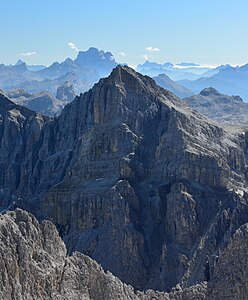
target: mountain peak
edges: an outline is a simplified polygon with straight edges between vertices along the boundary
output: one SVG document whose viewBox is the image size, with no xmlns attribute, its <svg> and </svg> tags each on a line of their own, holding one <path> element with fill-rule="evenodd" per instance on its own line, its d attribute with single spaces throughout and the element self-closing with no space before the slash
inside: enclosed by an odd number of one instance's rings
<svg viewBox="0 0 248 300">
<path fill-rule="evenodd" d="M 92 47 L 85 51 L 80 51 L 77 56 L 77 58 L 73 61 L 79 66 L 88 69 L 93 69 L 99 71 L 100 76 L 103 77 L 109 74 L 111 71 L 117 64 L 113 55 L 111 52 L 104 52 L 103 50 L 99 50 L 96 48 Z"/>
<path fill-rule="evenodd" d="M 200 93 L 200 95 L 205 96 L 216 95 L 220 95 L 220 94 L 215 88 L 211 87 L 203 89 Z"/>
<path fill-rule="evenodd" d="M 117 62 L 116 64 L 113 54 L 110 52 L 105 52 L 102 50 L 98 50 L 97 48 L 91 47 L 86 51 L 79 51 L 79 52 L 75 61 L 77 63 L 84 66 L 86 65 L 90 65 L 97 63 L 97 61 L 102 60 L 107 60 L 114 61 L 116 66 Z"/>
<path fill-rule="evenodd" d="M 20 65 L 24 63 L 26 63 L 20 59 L 18 59 L 15 65 L 16 66 Z"/>
<path fill-rule="evenodd" d="M 134 91 L 135 90 L 139 87 L 144 87 L 141 89 L 146 90 L 155 89 L 159 89 L 159 87 L 158 87 L 153 79 L 147 76 L 141 74 L 137 72 L 133 69 L 131 67 L 118 65 L 112 71 L 109 77 L 107 78 L 109 79 L 111 83 L 116 83 L 125 84 L 125 88 L 128 88 L 129 86 L 133 88 L 135 87 Z"/>
<path fill-rule="evenodd" d="M 18 60 L 17 62 L 13 67 L 16 71 L 21 72 L 23 72 L 27 71 L 27 67 L 26 63 L 21 60 Z"/>
</svg>

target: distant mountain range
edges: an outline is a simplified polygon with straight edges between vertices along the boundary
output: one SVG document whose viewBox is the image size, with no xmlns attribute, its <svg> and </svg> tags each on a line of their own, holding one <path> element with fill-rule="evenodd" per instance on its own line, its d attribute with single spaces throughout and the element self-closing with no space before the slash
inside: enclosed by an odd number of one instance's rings
<svg viewBox="0 0 248 300">
<path fill-rule="evenodd" d="M 46 66 L 44 65 L 26 65 L 27 69 L 27 70 L 32 71 L 39 71 L 46 68 Z M 26 63 L 20 59 L 18 59 L 18 62 L 17 60 L 16 65 L 20 65 L 24 63 Z"/>
<path fill-rule="evenodd" d="M 145 63 L 137 66 L 137 71 L 143 74 L 148 76 L 153 77 L 157 76 L 161 74 L 165 74 L 175 81 L 180 80 L 195 80 L 201 77 L 208 77 L 213 75 L 219 72 L 219 70 L 227 67 L 230 65 L 224 66 L 220 66 L 216 68 L 209 67 L 205 66 L 200 66 L 199 64 L 183 62 L 184 63 L 173 64 L 169 62 L 163 63 L 165 64 L 161 64 L 154 62 L 146 61 Z"/>
<path fill-rule="evenodd" d="M 178 82 L 191 90 L 195 93 L 199 93 L 203 89 L 210 86 L 216 89 L 222 93 L 232 95 L 238 95 L 242 97 L 244 101 L 248 101 L 248 64 L 240 67 L 234 67 L 228 66 L 225 68 L 220 68 L 218 72 L 210 77 L 203 77 L 193 81 L 187 80 L 182 80 Z"/>
<path fill-rule="evenodd" d="M 153 62 L 146 61 L 144 64 L 137 66 L 137 70 L 143 74 L 153 77 L 156 77 L 161 74 L 165 74 L 170 77 L 171 80 L 176 81 L 179 85 L 183 86 L 195 94 L 199 94 L 202 89 L 209 87 L 213 87 L 221 93 L 231 95 L 239 95 L 246 103 L 248 100 L 248 64 L 239 67 L 239 66 L 234 67 L 230 65 L 221 65 L 215 68 L 203 67 L 193 63 L 182 63 L 174 65 L 171 63 L 160 64 Z M 174 90 L 173 92 L 177 94 Z"/>
<path fill-rule="evenodd" d="M 41 113 L 50 115 L 61 111 L 61 100 L 57 106 L 57 99 L 56 95 L 59 87 L 64 86 L 66 82 L 73 87 L 73 94 L 80 94 L 90 89 L 100 78 L 108 76 L 114 67 L 118 65 L 112 53 L 92 47 L 85 51 L 80 51 L 75 59 L 68 58 L 62 62 L 55 62 L 47 67 L 43 65 L 28 65 L 20 59 L 15 65 L 0 65 L 0 88 L 6 93 L 15 91 L 20 89 L 31 95 L 46 95 L 46 100 L 49 93 L 50 102 L 48 109 L 44 110 L 41 105 L 35 106 Z M 229 65 L 222 65 L 215 68 L 208 66 L 202 66 L 193 62 L 183 62 L 176 64 L 170 62 L 166 62 L 161 64 L 154 62 L 147 61 L 137 66 L 137 71 L 143 74 L 154 78 L 157 84 L 177 95 L 178 97 L 183 98 L 191 96 L 210 86 L 216 89 L 221 93 L 231 95 L 240 95 L 246 102 L 248 99 L 248 65 L 240 67 L 233 67 Z M 31 103 L 30 99 L 20 102 L 29 107 Z"/>
<path fill-rule="evenodd" d="M 64 61 L 60 63 L 56 62 L 47 67 L 41 65 L 35 66 L 30 66 L 19 59 L 16 64 L 7 66 L 3 64 L 0 65 L 0 88 L 4 90 L 23 89 L 30 93 L 38 93 L 45 90 L 55 96 L 58 87 L 65 83 L 66 81 L 70 81 L 73 85 L 76 92 L 78 94 L 87 90 L 102 77 L 107 76 L 117 64 L 113 56 L 110 52 L 105 52 L 92 47 L 85 51 L 80 51 L 76 59 L 74 60 L 68 58 Z"/>
</svg>

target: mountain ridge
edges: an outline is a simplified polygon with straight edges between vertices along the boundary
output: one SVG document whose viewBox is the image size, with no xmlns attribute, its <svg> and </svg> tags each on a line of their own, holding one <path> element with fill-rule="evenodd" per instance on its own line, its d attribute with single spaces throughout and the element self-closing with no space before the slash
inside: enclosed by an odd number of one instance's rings
<svg viewBox="0 0 248 300">
<path fill-rule="evenodd" d="M 220 69 L 218 73 L 217 73 L 212 76 L 205 78 L 203 77 L 193 81 L 187 80 L 181 80 L 178 82 L 191 90 L 195 93 L 199 93 L 203 89 L 209 86 L 211 86 L 218 90 L 224 94 L 231 94 L 231 95 L 235 94 L 241 96 L 245 101 L 248 99 L 247 80 L 247 65 L 238 67 L 234 67 L 228 66 L 225 68 Z"/>
<path fill-rule="evenodd" d="M 247 174 L 247 133 L 229 131 L 190 109 L 172 93 L 156 85 L 154 80 L 138 73 L 128 67 L 117 66 L 107 78 L 102 79 L 86 93 L 76 97 L 74 101 L 66 106 L 58 117 L 45 121 L 35 121 L 34 142 L 26 144 L 25 140 L 32 135 L 29 128 L 21 125 L 29 119 L 23 114 L 21 118 L 8 112 L 2 118 L 7 127 L 0 124 L 0 154 L 2 158 L 13 157 L 12 161 L 2 159 L 0 174 L 1 198 L 6 200 L 1 205 L 2 209 L 19 207 L 31 212 L 40 219 L 49 219 L 55 224 L 68 248 L 68 252 L 79 251 L 90 256 L 123 281 L 140 289 L 153 289 L 167 291 L 181 281 L 185 287 L 211 279 L 212 273 L 207 271 L 213 267 L 208 257 L 212 257 L 223 249 L 236 229 L 248 221 L 246 212 L 247 200 L 246 188 Z M 17 169 L 13 160 L 18 162 Z M 29 149 L 21 147 L 22 143 Z M 9 144 L 5 146 L 6 139 Z"/>
<path fill-rule="evenodd" d="M 157 84 L 170 91 L 180 98 L 182 99 L 183 98 L 188 97 L 193 95 L 193 92 L 183 86 L 172 80 L 165 74 L 161 74 L 153 78 Z"/>
</svg>

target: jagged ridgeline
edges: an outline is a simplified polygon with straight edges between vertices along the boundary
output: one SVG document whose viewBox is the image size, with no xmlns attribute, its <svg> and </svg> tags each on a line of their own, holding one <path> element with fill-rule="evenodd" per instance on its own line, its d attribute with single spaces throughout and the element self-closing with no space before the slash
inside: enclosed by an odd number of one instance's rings
<svg viewBox="0 0 248 300">
<path fill-rule="evenodd" d="M 78 251 L 88 255 L 124 282 L 143 290 L 150 288 L 167 292 L 179 283 L 183 289 L 208 281 L 210 288 L 204 295 L 210 299 L 245 299 L 247 284 L 236 285 L 236 277 L 245 283 L 246 279 L 234 268 L 230 268 L 230 288 L 226 288 L 226 276 L 220 277 L 228 268 L 227 260 L 237 262 L 237 257 L 231 255 L 233 249 L 246 250 L 241 234 L 246 235 L 246 227 L 238 228 L 248 222 L 247 195 L 247 146 L 248 136 L 246 132 L 224 129 L 189 108 L 171 93 L 157 86 L 151 78 L 141 75 L 130 68 L 117 66 L 109 77 L 102 79 L 88 92 L 78 97 L 64 108 L 60 116 L 53 118 L 48 118 L 15 104 L 2 95 L 0 101 L 0 151 L 1 163 L 0 174 L 1 210 L 10 210 L 19 207 L 32 213 L 40 220 L 47 219 L 54 223 L 66 245 L 69 254 Z M 236 241 L 231 238 L 237 229 Z M 191 297 L 174 299 L 205 299 Z"/>
</svg>

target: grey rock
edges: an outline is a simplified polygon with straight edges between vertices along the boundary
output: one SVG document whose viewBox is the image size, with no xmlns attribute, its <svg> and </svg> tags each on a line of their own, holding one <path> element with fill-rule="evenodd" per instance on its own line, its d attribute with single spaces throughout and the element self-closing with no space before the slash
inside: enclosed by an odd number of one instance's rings
<svg viewBox="0 0 248 300">
<path fill-rule="evenodd" d="M 71 256 L 66 256 L 66 248 L 55 227 L 51 222 L 47 221 L 40 223 L 30 214 L 22 210 L 18 209 L 0 217 L 0 295 L 0 299 L 11 300 L 15 299 L 22 300 L 36 299 L 49 300 L 100 300 L 104 299 L 113 300 L 141 300 L 162 299 L 166 300 L 175 299 L 205 299 L 201 297 L 204 286 L 197 286 L 187 290 L 175 289 L 170 295 L 166 293 L 159 293 L 154 291 L 140 292 L 135 292 L 133 288 L 123 283 L 109 272 L 105 272 L 97 263 L 88 257 L 80 253 L 76 252 Z"/>
<path fill-rule="evenodd" d="M 231 239 L 228 245 L 224 251 L 220 255 L 216 264 L 216 268 L 214 270 L 212 278 L 208 285 L 208 294 L 207 292 L 208 299 L 213 300 L 217 299 L 222 300 L 226 299 L 239 300 L 246 300 L 248 293 L 248 281 L 247 277 L 248 265 L 247 255 L 248 251 L 248 223 L 239 228 Z"/>
<path fill-rule="evenodd" d="M 54 225 L 50 222 L 44 221 L 40 224 L 32 215 L 19 209 L 12 212 L 10 212 L 0 217 L 0 287 L 0 298 L 6 300 L 19 299 L 17 300 L 40 299 L 61 299 L 71 300 L 82 299 L 86 300 L 109 299 L 141 299 L 134 292 L 133 288 L 122 283 L 110 273 L 105 273 L 101 267 L 95 262 L 89 258 L 79 253 L 75 253 L 70 257 L 66 257 L 66 248 L 59 236 Z"/>
<path fill-rule="evenodd" d="M 71 101 L 75 98 L 75 94 L 73 84 L 66 81 L 64 84 L 58 87 L 56 97 L 52 96 L 49 92 L 43 91 L 39 93 L 35 94 L 31 94 L 22 89 L 1 92 L 4 94 L 11 100 L 17 104 L 24 106 L 32 110 L 44 115 L 50 116 L 59 115 L 66 104 Z"/>
<path fill-rule="evenodd" d="M 12 99 L 13 102 L 15 100 L 13 99 L 18 99 L 24 97 L 22 98 L 27 98 L 31 96 L 31 94 L 30 94 L 24 90 L 22 89 L 16 89 L 18 90 L 14 90 L 6 92 L 5 91 L 5 95 L 10 99 Z"/>
<path fill-rule="evenodd" d="M 22 140 L 23 135 L 29 138 L 29 130 L 24 125 L 24 131 L 15 131 L 15 141 L 21 140 L 16 146 L 11 138 L 7 149 L 0 147 L 0 155 L 2 163 L 0 184 L 1 198 L 12 208 L 17 206 L 32 212 L 38 219 L 49 219 L 55 224 L 70 253 L 77 251 L 87 254 L 123 281 L 139 289 L 150 289 L 168 291 L 180 281 L 185 292 L 190 293 L 190 287 L 204 282 L 212 279 L 215 267 L 215 256 L 226 247 L 231 236 L 240 226 L 248 222 L 247 205 L 247 151 L 248 133 L 229 131 L 190 109 L 172 93 L 157 86 L 151 78 L 137 73 L 130 68 L 117 66 L 108 78 L 102 79 L 88 92 L 75 98 L 73 102 L 67 105 L 59 116 L 52 120 L 42 121 L 32 143 Z M 6 132 L 0 139 L 3 146 L 13 128 L 23 128 L 22 120 L 15 116 L 8 117 L 10 109 L 7 105 L 1 114 L 0 132 Z M 19 151 L 18 170 L 11 158 L 21 143 L 30 148 L 28 152 Z M 2 126 L 10 121 L 10 126 Z"/>
</svg>

